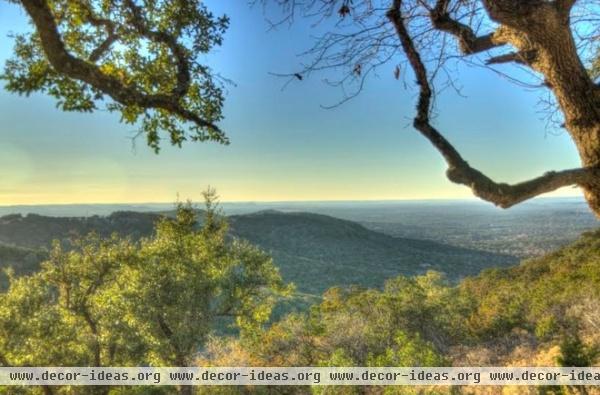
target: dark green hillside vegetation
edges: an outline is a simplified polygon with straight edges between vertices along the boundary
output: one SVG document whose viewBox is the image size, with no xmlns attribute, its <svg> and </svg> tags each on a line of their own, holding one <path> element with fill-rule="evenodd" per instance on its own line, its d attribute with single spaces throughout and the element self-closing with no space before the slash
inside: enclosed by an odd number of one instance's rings
<svg viewBox="0 0 600 395">
<path fill-rule="evenodd" d="M 511 265 L 516 262 L 515 257 L 445 245 L 441 243 L 404 238 L 397 238 L 370 230 L 357 223 L 327 216 L 307 213 L 285 213 L 273 211 L 229 217 L 230 227 L 230 236 L 246 240 L 270 253 L 286 281 L 297 283 L 298 291 L 316 296 L 335 285 L 348 286 L 354 284 L 366 287 L 381 287 L 386 279 L 402 274 L 408 276 L 422 273 L 432 269 L 447 273 L 450 279 L 454 280 L 477 273 L 486 267 Z M 0 217 L 0 242 L 30 248 L 49 248 L 53 240 L 59 240 L 67 248 L 72 240 L 92 232 L 101 237 L 109 237 L 114 233 L 136 240 L 152 235 L 154 224 L 164 215 L 172 217 L 174 212 L 156 213 L 116 212 L 108 216 L 76 217 L 51 217 L 36 215 L 13 215 Z M 300 301 L 303 306 L 307 301 Z"/>
<path fill-rule="evenodd" d="M 461 293 L 477 301 L 469 317 L 469 326 L 472 334 L 482 338 L 493 338 L 514 328 L 523 328 L 535 334 L 542 339 L 551 338 L 558 334 L 588 329 L 587 334 L 591 334 L 593 328 L 600 329 L 600 231 L 585 233 L 577 242 L 541 258 L 525 261 L 520 265 L 507 270 L 489 270 L 477 277 L 467 279 L 460 284 Z"/>
<path fill-rule="evenodd" d="M 8 279 L 4 270 L 10 269 L 17 275 L 25 275 L 30 274 L 39 269 L 39 264 L 48 256 L 45 250 L 11 246 L 0 244 L 0 269 L 5 269 L 0 273 L 0 291 L 5 290 L 8 285 Z"/>
<path fill-rule="evenodd" d="M 269 252 L 280 267 L 285 279 L 295 282 L 299 290 L 319 295 L 332 286 L 349 286 L 354 284 L 366 287 L 381 287 L 385 280 L 400 274 L 410 276 L 424 273 L 428 270 L 435 270 L 446 273 L 451 281 L 455 281 L 467 275 L 477 274 L 486 267 L 505 266 L 516 263 L 515 257 L 451 246 L 431 241 L 394 237 L 370 230 L 357 223 L 328 216 L 309 213 L 286 213 L 270 210 L 253 214 L 230 217 L 232 233 L 257 245 Z"/>
<path fill-rule="evenodd" d="M 201 362 L 227 366 L 233 357 L 256 365 L 304 366 L 327 365 L 354 366 L 471 366 L 509 365 L 514 366 L 588 365 L 600 363 L 600 231 L 583 235 L 576 243 L 547 256 L 527 261 L 514 268 L 487 270 L 476 277 L 467 278 L 454 287 L 436 272 L 412 278 L 402 276 L 387 281 L 384 290 L 349 288 L 332 288 L 325 293 L 322 301 L 307 313 L 289 315 L 266 331 L 255 344 L 232 340 L 229 344 L 219 339 L 219 346 L 209 347 Z"/>
<path fill-rule="evenodd" d="M 27 247 L 49 247 L 55 239 L 64 242 L 94 232 L 100 236 L 107 237 L 114 233 L 130 236 L 135 239 L 152 234 L 155 222 L 162 216 L 155 213 L 141 213 L 129 211 L 125 212 L 115 212 L 108 216 L 74 217 L 53 217 L 30 214 L 24 216 L 16 214 L 0 217 L 0 242 Z"/>
</svg>

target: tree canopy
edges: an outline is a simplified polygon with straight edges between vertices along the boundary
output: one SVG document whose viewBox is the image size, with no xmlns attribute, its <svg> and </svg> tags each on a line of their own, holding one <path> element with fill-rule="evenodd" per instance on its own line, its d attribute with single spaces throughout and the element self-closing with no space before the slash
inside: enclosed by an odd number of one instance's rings
<svg viewBox="0 0 600 395">
<path fill-rule="evenodd" d="M 229 325 L 236 325 L 243 337 L 251 337 L 269 318 L 271 310 L 277 300 L 290 292 L 290 287 L 285 285 L 269 256 L 246 242 L 226 237 L 227 224 L 214 207 L 214 195 L 209 192 L 206 215 L 200 227 L 196 220 L 197 212 L 189 205 L 178 205 L 176 218 L 164 218 L 156 224 L 155 234 L 138 242 L 116 236 L 105 240 L 91 234 L 67 250 L 57 242 L 39 272 L 23 277 L 10 276 L 9 290 L 0 294 L 0 365 L 9 366 L 192 366 L 199 351 L 205 344 L 210 334 Z"/>
<path fill-rule="evenodd" d="M 172 144 L 180 146 L 185 140 L 200 141 L 210 140 L 227 144 L 228 139 L 217 124 L 221 120 L 224 97 L 222 79 L 202 61 L 202 57 L 221 44 L 229 22 L 227 16 L 214 16 L 200 0 L 157 1 L 151 0 L 25 0 L 17 1 L 27 13 L 33 28 L 31 32 L 15 35 L 14 56 L 7 61 L 2 77 L 6 82 L 6 90 L 27 95 L 36 92 L 42 92 L 56 98 L 58 107 L 66 111 L 93 112 L 103 105 L 107 110 L 120 113 L 122 122 L 139 125 L 150 146 L 158 152 L 162 133 L 166 133 Z"/>
</svg>

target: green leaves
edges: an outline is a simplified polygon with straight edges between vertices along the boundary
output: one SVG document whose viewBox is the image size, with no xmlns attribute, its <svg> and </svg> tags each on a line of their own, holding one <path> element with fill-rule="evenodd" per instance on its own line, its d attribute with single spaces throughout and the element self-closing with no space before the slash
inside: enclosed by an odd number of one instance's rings
<svg viewBox="0 0 600 395">
<path fill-rule="evenodd" d="M 422 340 L 419 334 L 410 335 L 400 329 L 394 338 L 394 343 L 391 347 L 387 348 L 383 354 L 371 357 L 368 366 L 378 366 L 382 367 L 391 366 L 402 366 L 407 367 L 420 366 L 418 367 L 427 366 L 435 367 L 448 365 L 447 361 L 442 357 L 431 343 Z"/>
<path fill-rule="evenodd" d="M 108 1 L 98 0 L 48 0 L 39 2 L 26 0 L 21 4 L 32 18 L 33 31 L 15 36 L 14 56 L 7 61 L 1 79 L 5 79 L 7 91 L 28 95 L 36 91 L 47 94 L 57 99 L 57 107 L 65 111 L 92 112 L 102 107 L 112 112 L 120 113 L 122 122 L 136 124 L 147 138 L 148 145 L 158 153 L 163 134 L 167 136 L 172 145 L 181 146 L 184 141 L 214 141 L 227 144 L 228 139 L 216 124 L 221 120 L 224 97 L 222 82 L 202 60 L 216 46 L 220 46 L 229 23 L 227 16 L 215 17 L 200 0 L 166 1 L 145 0 L 141 1 L 127 0 Z"/>
<path fill-rule="evenodd" d="M 226 318 L 230 324 L 236 323 L 242 332 L 250 334 L 267 321 L 277 297 L 290 293 L 268 255 L 247 243 L 228 239 L 226 235 L 227 224 L 217 210 L 214 193 L 208 195 L 207 213 L 201 227 L 198 223 L 197 212 L 190 204 L 178 205 L 175 218 L 164 218 L 157 223 L 155 234 L 137 243 L 115 236 L 104 240 L 92 234 L 78 241 L 71 250 L 65 250 L 57 241 L 39 273 L 29 276 L 10 279 L 10 289 L 0 296 L 0 354 L 11 365 L 54 366 L 124 366 L 133 365 L 180 366 L 193 364 L 197 353 L 210 335 Z"/>
<path fill-rule="evenodd" d="M 572 333 L 567 335 L 561 340 L 560 347 L 560 351 L 561 353 L 557 359 L 558 365 L 565 367 L 582 367 L 593 366 L 595 359 L 600 353 L 597 347 L 587 347 L 582 341 L 576 333 Z"/>
</svg>

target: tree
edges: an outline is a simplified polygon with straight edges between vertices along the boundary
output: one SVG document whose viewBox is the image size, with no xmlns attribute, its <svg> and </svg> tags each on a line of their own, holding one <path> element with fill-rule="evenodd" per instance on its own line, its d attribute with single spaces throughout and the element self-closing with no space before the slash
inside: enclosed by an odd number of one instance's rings
<svg viewBox="0 0 600 395">
<path fill-rule="evenodd" d="M 196 211 L 189 205 L 178 205 L 176 219 L 163 218 L 157 225 L 155 235 L 136 243 L 115 236 L 105 241 L 93 235 L 83 239 L 71 250 L 65 250 L 57 243 L 39 272 L 25 277 L 10 277 L 10 290 L 0 295 L 0 366 L 193 366 L 199 350 L 205 343 L 210 333 L 234 322 L 243 334 L 253 334 L 269 317 L 271 309 L 279 297 L 289 292 L 272 261 L 265 253 L 243 241 L 231 240 L 226 236 L 227 225 L 214 209 L 215 192 L 208 192 L 208 213 L 201 228 L 196 224 Z M 96 393 L 108 393 L 109 388 L 89 388 Z M 191 387 L 181 387 L 181 393 L 191 393 Z"/>
<path fill-rule="evenodd" d="M 570 335 L 564 336 L 560 344 L 560 348 L 561 354 L 558 356 L 557 361 L 560 366 L 567 367 L 585 367 L 592 366 L 597 355 L 598 355 L 598 351 L 593 349 L 588 349 L 581 340 L 576 333 Z"/>
<path fill-rule="evenodd" d="M 106 110 L 120 112 L 122 121 L 130 124 L 139 123 L 149 145 L 158 152 L 161 138 L 159 132 L 166 131 L 173 145 L 180 146 L 185 140 L 200 141 L 211 140 L 227 144 L 228 139 L 217 124 L 222 119 L 223 93 L 222 79 L 201 61 L 200 57 L 221 44 L 229 21 L 226 16 L 216 17 L 198 0 L 159 1 L 145 0 L 7 0 L 20 5 L 29 16 L 33 29 L 31 33 L 16 35 L 14 54 L 7 62 L 1 78 L 6 80 L 6 90 L 27 95 L 38 91 L 57 98 L 57 105 L 61 110 L 91 112 L 96 110 L 102 101 L 107 100 Z"/>
<path fill-rule="evenodd" d="M 597 42 L 600 10 L 595 2 L 583 0 L 404 0 L 274 0 L 283 10 L 284 16 L 279 23 L 292 20 L 298 15 L 317 17 L 323 24 L 333 18 L 330 30 L 318 39 L 308 54 L 313 56 L 302 70 L 289 74 L 290 78 L 302 79 L 313 72 L 328 69 L 344 69 L 342 76 L 331 84 L 345 86 L 354 82 L 356 89 L 342 100 L 347 100 L 360 92 L 367 76 L 388 62 L 397 62 L 393 74 L 397 79 L 406 74 L 403 70 L 411 69 L 419 92 L 413 125 L 440 153 L 448 164 L 447 177 L 453 182 L 468 186 L 476 196 L 505 208 L 564 186 L 576 185 L 582 188 L 590 208 L 600 217 L 600 90 L 593 77 L 597 72 Z M 523 69 L 532 76 L 523 83 L 550 91 L 552 104 L 556 106 L 561 125 L 567 130 L 579 151 L 582 167 L 558 172 L 552 171 L 531 180 L 512 185 L 496 182 L 469 164 L 456 149 L 431 122 L 432 106 L 437 91 L 454 84 L 456 76 L 449 65 L 456 60 L 489 67 L 509 63 Z M 498 69 L 494 69 L 498 73 L 516 79 Z"/>
</svg>

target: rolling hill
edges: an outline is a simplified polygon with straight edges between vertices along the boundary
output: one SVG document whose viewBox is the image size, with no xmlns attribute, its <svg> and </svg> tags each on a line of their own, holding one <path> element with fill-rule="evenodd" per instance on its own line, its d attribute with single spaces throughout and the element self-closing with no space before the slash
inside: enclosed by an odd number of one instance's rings
<svg viewBox="0 0 600 395">
<path fill-rule="evenodd" d="M 381 287 L 386 279 L 402 274 L 409 275 L 421 274 L 428 270 L 436 270 L 446 273 L 450 279 L 457 280 L 467 275 L 476 274 L 485 268 L 506 266 L 516 263 L 516 257 L 451 246 L 431 241 L 394 237 L 368 229 L 357 223 L 324 215 L 300 212 L 286 213 L 270 210 L 250 214 L 229 216 L 231 236 L 245 239 L 271 253 L 275 262 L 280 268 L 285 280 L 296 283 L 299 292 L 313 294 L 320 294 L 333 285 L 358 285 L 366 287 Z M 0 241 L 8 252 L 10 248 L 29 252 L 27 270 L 31 270 L 33 257 L 39 261 L 43 255 L 34 252 L 48 247 L 55 238 L 66 243 L 70 239 L 93 231 L 104 237 L 115 232 L 135 239 L 151 234 L 154 222 L 160 218 L 160 213 L 116 212 L 107 216 L 77 217 L 50 217 L 31 214 L 26 216 L 12 215 L 0 217 Z M 0 266 L 15 266 L 18 272 L 21 265 L 18 259 L 9 259 L 0 254 Z"/>
<path fill-rule="evenodd" d="M 473 275 L 488 267 L 506 266 L 517 262 L 514 257 L 450 246 L 430 241 L 394 237 L 370 230 L 357 223 L 317 214 L 305 213 L 284 213 L 270 210 L 251 214 L 230 217 L 232 233 L 256 244 L 271 253 L 286 279 L 294 281 L 301 291 L 319 294 L 333 285 L 347 285 L 356 284 L 368 287 L 381 287 L 385 279 L 399 275 L 413 275 L 435 270 L 446 273 L 453 281 L 468 275 Z"/>
</svg>

